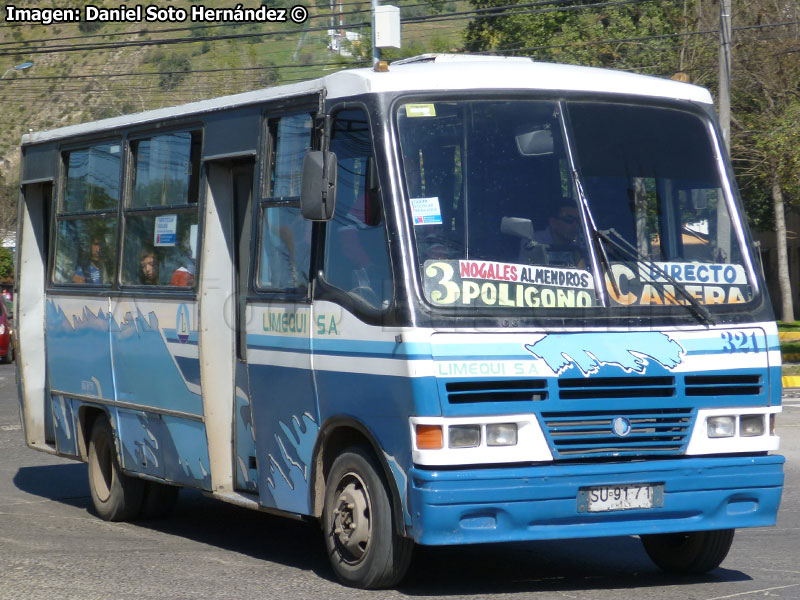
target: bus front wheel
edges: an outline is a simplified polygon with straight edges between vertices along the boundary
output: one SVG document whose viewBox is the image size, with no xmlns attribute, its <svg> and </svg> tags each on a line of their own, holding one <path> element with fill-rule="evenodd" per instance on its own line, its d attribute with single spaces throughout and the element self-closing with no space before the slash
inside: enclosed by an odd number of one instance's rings
<svg viewBox="0 0 800 600">
<path fill-rule="evenodd" d="M 642 535 L 641 539 L 647 553 L 653 562 L 664 571 L 679 574 L 701 574 L 712 570 L 720 565 L 727 555 L 730 549 L 734 535 L 734 529 L 679 533 Z"/>
<path fill-rule="evenodd" d="M 88 472 L 91 498 L 96 511 L 101 518 L 108 521 L 120 521 L 135 518 L 141 510 L 144 488 L 144 480 L 127 476 L 121 471 L 116 453 L 114 435 L 108 420 L 104 417 L 98 417 L 93 424 L 90 437 L 88 453 Z"/>
<path fill-rule="evenodd" d="M 359 447 L 351 447 L 336 458 L 327 477 L 322 521 L 326 547 L 334 570 L 342 583 L 359 588 L 380 588 L 395 585 L 404 577 L 409 565 L 413 547 L 413 541 L 398 535 L 393 524 L 392 509 L 387 486 L 380 469 L 370 454 Z"/>
</svg>

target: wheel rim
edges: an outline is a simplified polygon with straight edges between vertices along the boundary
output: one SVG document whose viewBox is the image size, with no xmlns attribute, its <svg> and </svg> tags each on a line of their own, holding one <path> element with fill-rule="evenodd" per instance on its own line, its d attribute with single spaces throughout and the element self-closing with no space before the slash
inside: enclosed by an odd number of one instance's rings
<svg viewBox="0 0 800 600">
<path fill-rule="evenodd" d="M 371 538 L 372 524 L 371 502 L 368 489 L 362 478 L 357 474 L 351 472 L 342 477 L 337 488 L 332 517 L 332 535 L 336 545 L 345 561 L 351 563 L 356 563 L 362 560 L 368 550 Z"/>
<path fill-rule="evenodd" d="M 101 502 L 107 501 L 110 496 L 113 475 L 111 450 L 107 440 L 102 436 L 93 443 L 95 459 L 92 463 L 91 473 L 92 483 L 95 493 Z"/>
</svg>

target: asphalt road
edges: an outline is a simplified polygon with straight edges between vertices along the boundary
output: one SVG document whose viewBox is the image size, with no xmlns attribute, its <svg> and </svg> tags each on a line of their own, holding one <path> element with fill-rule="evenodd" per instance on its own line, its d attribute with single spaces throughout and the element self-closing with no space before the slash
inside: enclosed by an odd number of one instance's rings
<svg viewBox="0 0 800 600">
<path fill-rule="evenodd" d="M 0 599 L 38 600 L 147 599 L 324 598 L 534 598 L 543 600 L 570 598 L 608 600 L 631 599 L 663 599 L 800 598 L 800 398 L 788 393 L 779 423 L 783 452 L 787 457 L 785 490 L 777 528 L 739 530 L 728 558 L 720 568 L 703 577 L 677 578 L 665 575 L 649 562 L 636 537 L 454 548 L 418 548 L 408 580 L 399 589 L 367 592 L 340 587 L 327 563 L 320 534 L 316 527 L 227 505 L 193 492 L 183 492 L 174 514 L 168 520 L 109 524 L 92 515 L 85 465 L 26 449 L 19 424 L 14 366 L 1 365 L 0 372 Z"/>
</svg>

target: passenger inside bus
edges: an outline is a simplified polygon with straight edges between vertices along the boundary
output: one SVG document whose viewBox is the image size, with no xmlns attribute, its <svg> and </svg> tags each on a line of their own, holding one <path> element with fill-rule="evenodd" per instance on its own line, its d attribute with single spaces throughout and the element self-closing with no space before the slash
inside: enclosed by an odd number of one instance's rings
<svg viewBox="0 0 800 600">
<path fill-rule="evenodd" d="M 169 285 L 179 287 L 192 287 L 194 283 L 195 273 L 195 262 L 192 249 L 193 235 L 196 235 L 196 227 L 192 226 L 184 229 L 180 246 L 177 251 L 177 265 L 172 274 L 170 280 Z"/>
<path fill-rule="evenodd" d="M 99 236 L 93 236 L 91 240 L 89 253 L 86 259 L 77 265 L 72 281 L 74 283 L 80 283 L 101 284 L 106 283 L 108 279 L 108 275 L 101 259 L 102 255 L 102 238 Z"/>
<path fill-rule="evenodd" d="M 147 285 L 159 285 L 159 268 L 156 256 L 154 250 L 151 248 L 145 248 L 140 254 L 140 267 L 138 279 L 140 284 Z"/>
</svg>

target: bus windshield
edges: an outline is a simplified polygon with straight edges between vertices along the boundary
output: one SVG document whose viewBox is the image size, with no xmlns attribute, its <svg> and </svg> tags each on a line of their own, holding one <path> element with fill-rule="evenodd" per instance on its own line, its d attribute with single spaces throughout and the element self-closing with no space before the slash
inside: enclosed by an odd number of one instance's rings
<svg viewBox="0 0 800 600">
<path fill-rule="evenodd" d="M 740 225 L 731 218 L 709 121 L 691 112 L 663 106 L 592 101 L 563 101 L 534 99 L 409 102 L 398 107 L 397 122 L 407 194 L 425 297 L 433 306 L 504 311 L 529 308 L 574 309 L 702 304 L 712 307 L 748 302 L 753 298 L 752 268 L 747 264 Z"/>
</svg>

